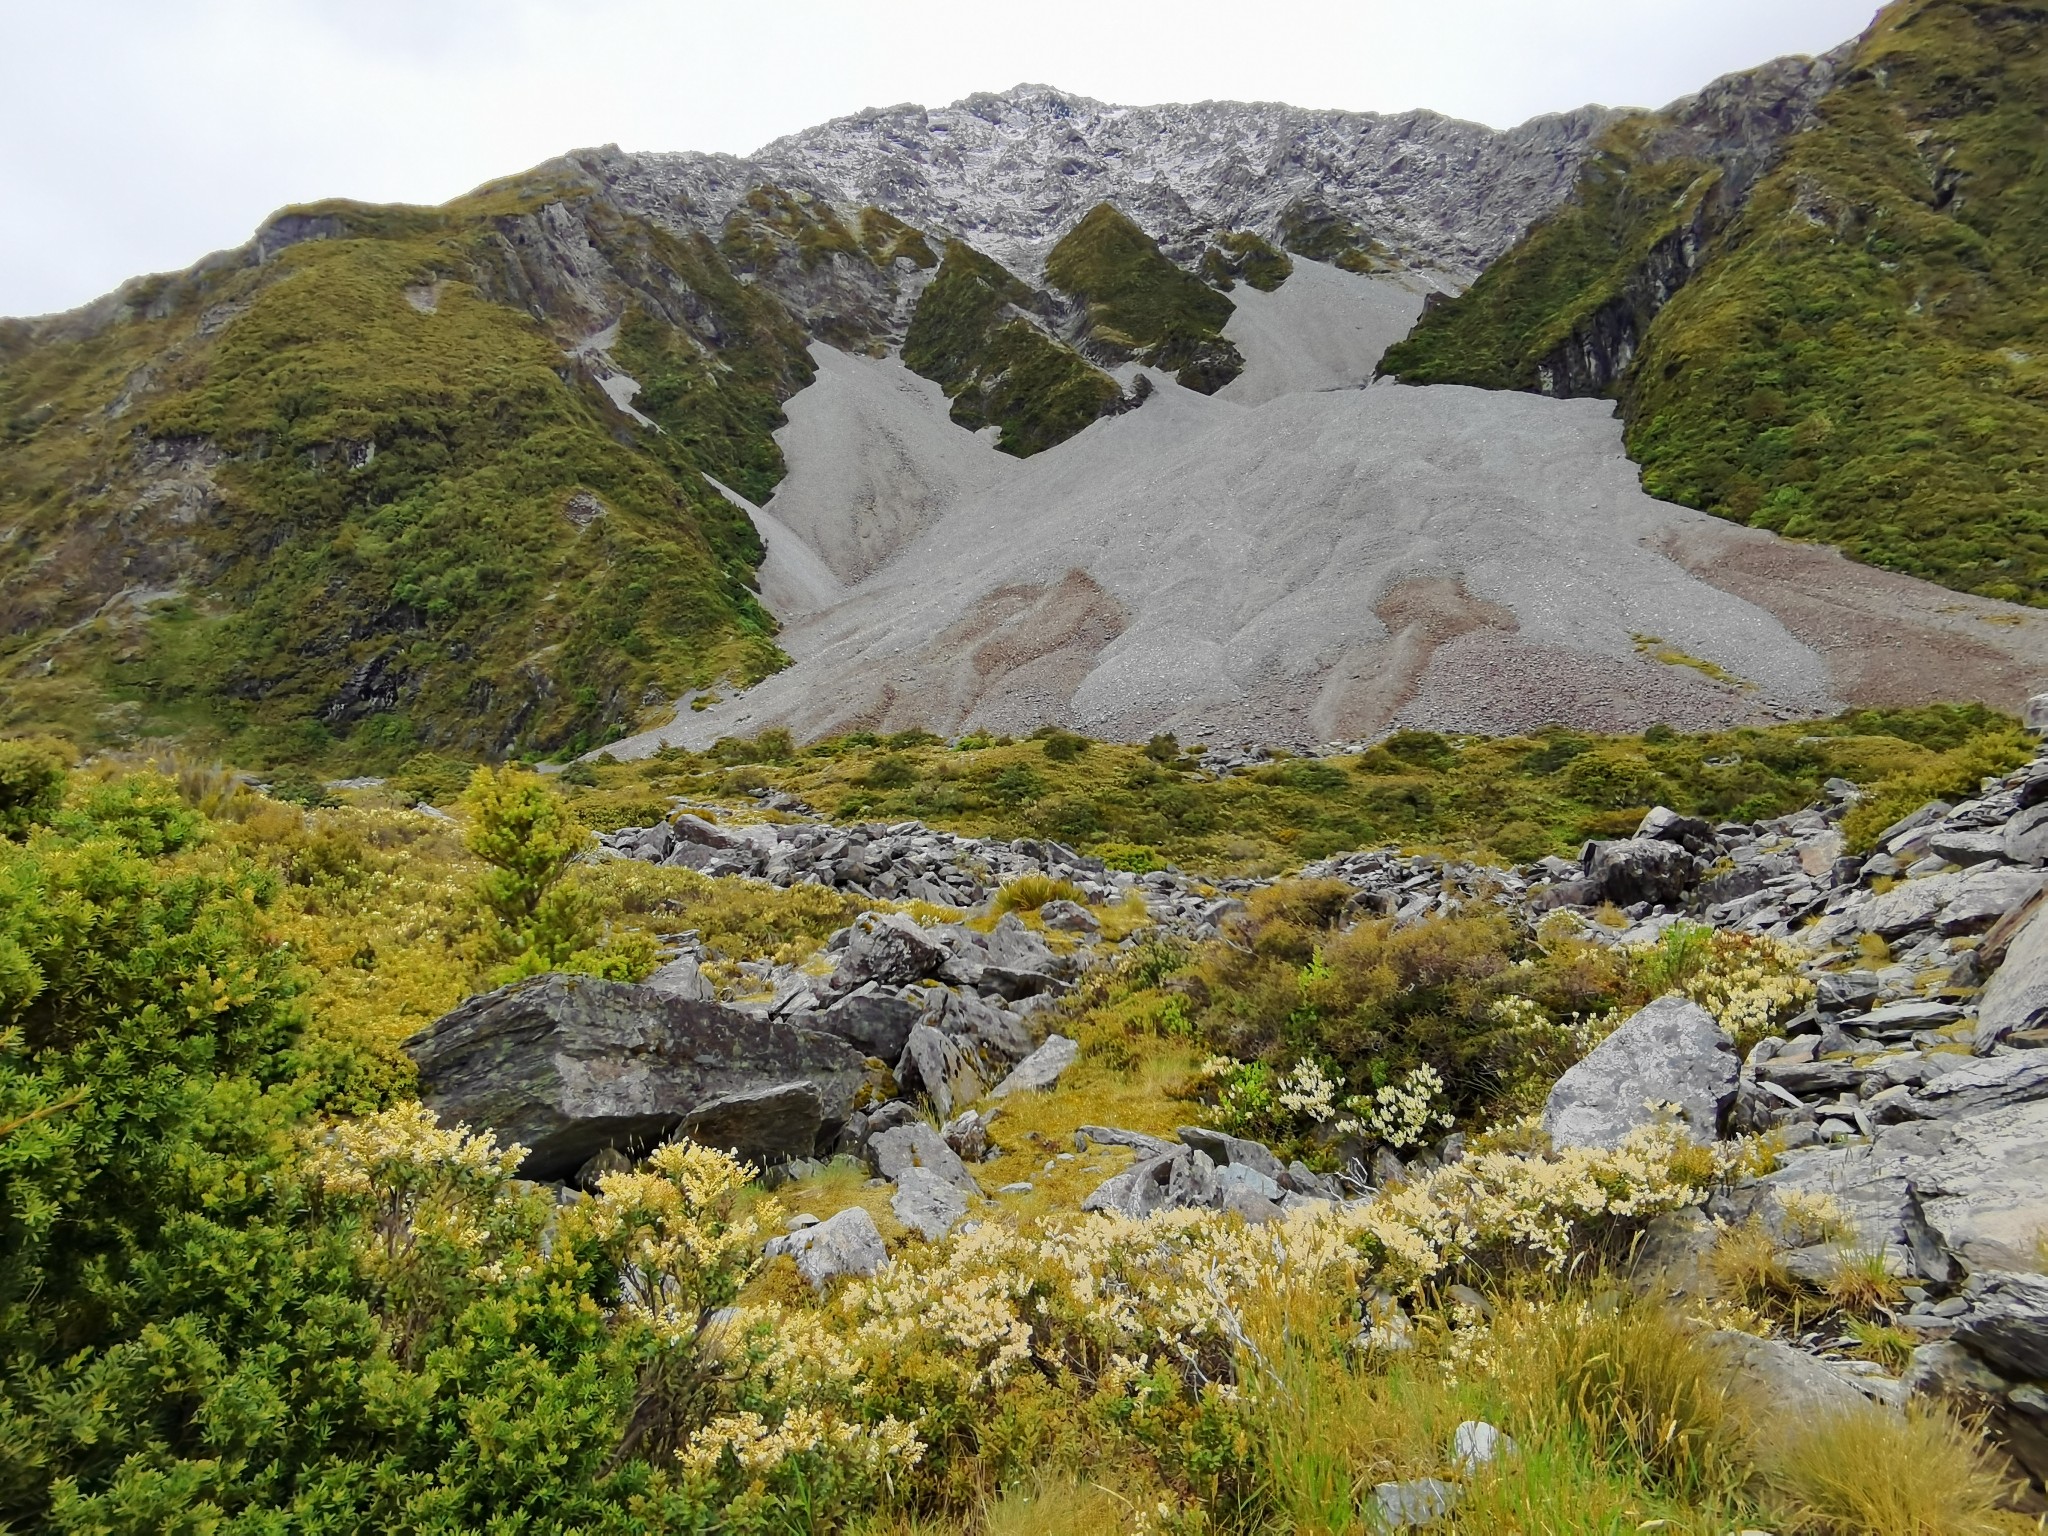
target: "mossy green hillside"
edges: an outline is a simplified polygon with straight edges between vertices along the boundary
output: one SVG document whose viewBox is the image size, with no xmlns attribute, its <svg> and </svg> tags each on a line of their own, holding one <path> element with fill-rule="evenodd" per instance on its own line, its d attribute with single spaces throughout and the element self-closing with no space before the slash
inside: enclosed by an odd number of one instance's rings
<svg viewBox="0 0 2048 1536">
<path fill-rule="evenodd" d="M 1630 144 L 1652 120 L 1621 124 L 1587 165 L 1573 198 L 1484 274 L 1464 297 L 1434 308 L 1381 366 L 1402 380 L 1617 394 L 1646 490 L 1754 526 L 1835 544 L 1854 558 L 1986 595 L 2041 605 L 2048 594 L 2048 163 L 2037 150 L 2048 130 L 2048 6 L 1963 0 L 1905 0 L 1883 12 L 1819 105 L 1817 125 L 1793 137 L 1738 211 L 1718 206 L 1712 174 L 1696 161 L 1647 159 Z M 1605 378 L 1573 379 L 1566 364 L 1590 342 L 1610 356 Z M 1690 281 L 1666 267 L 1676 240 L 1702 241 Z M 1645 289 L 1678 290 L 1645 326 Z M 1616 346 L 1624 316 L 1641 341 L 1630 353 Z"/>
<path fill-rule="evenodd" d="M 1200 264 L 1201 276 L 1213 286 L 1227 293 L 1239 279 L 1261 292 L 1273 292 L 1292 274 L 1293 262 L 1288 256 L 1256 233 L 1241 230 L 1222 233 L 1204 251 Z"/>
<path fill-rule="evenodd" d="M 999 426 L 998 448 L 1021 458 L 1072 436 L 1117 404 L 1122 395 L 1115 381 L 1024 315 L 1034 296 L 1022 282 L 997 263 L 959 240 L 950 241 L 936 275 L 921 295 L 901 352 L 906 367 L 940 384 L 952 402 L 951 419 L 970 429 Z"/>
<path fill-rule="evenodd" d="M 1626 398 L 1629 446 L 1652 493 L 1797 537 L 1831 541 L 1855 558 L 1993 597 L 2048 604 L 2048 155 L 2048 4 L 1918 0 L 1889 8 L 1862 43 L 1843 82 L 1822 101 L 1820 126 L 1794 139 L 1694 281 L 1677 295 L 1648 333 Z"/>
<path fill-rule="evenodd" d="M 1657 121 L 1646 114 L 1613 124 L 1581 167 L 1571 198 L 1483 272 L 1463 295 L 1431 305 L 1410 335 L 1385 353 L 1379 372 L 1413 384 L 1458 383 L 1488 388 L 1573 393 L 1571 360 L 1583 354 L 1587 341 L 1603 347 L 1625 330 L 1632 342 L 1650 326 L 1657 307 L 1653 295 L 1641 289 L 1654 255 L 1689 235 L 1697 237 L 1722 179 L 1717 168 L 1689 157 L 1660 159 L 1650 152 Z"/>
<path fill-rule="evenodd" d="M 1048 254 L 1046 272 L 1048 284 L 1085 302 L 1089 343 L 1116 357 L 1134 357 L 1149 366 L 1173 371 L 1181 385 L 1210 394 L 1241 372 L 1244 360 L 1221 332 L 1234 308 L 1230 300 L 1167 258 L 1139 226 L 1110 203 L 1093 208 Z"/>
<path fill-rule="evenodd" d="M 1511 861 L 1575 852 L 1586 838 L 1628 836 L 1653 804 L 1713 818 L 1753 819 L 1788 813 L 1819 799 L 1830 776 L 1872 787 L 1856 823 L 1872 832 L 1931 797 L 1974 793 L 1981 778 L 2024 762 L 2032 749 L 2014 721 L 1976 706 L 1851 713 L 1825 721 L 1690 736 L 1659 727 L 1639 736 L 1601 737 L 1560 730 L 1513 738 L 1452 738 L 1405 731 L 1357 757 L 1287 758 L 1218 777 L 1200 772 L 1200 759 L 1164 737 L 1145 747 L 1087 741 L 1056 730 L 1016 742 L 971 735 L 950 746 L 928 735 L 840 737 L 795 750 L 784 736 L 728 742 L 701 756 L 672 750 L 640 762 L 595 766 L 593 786 L 572 791 L 591 825 L 645 824 L 644 812 L 670 794 L 712 797 L 770 785 L 794 792 L 832 819 L 895 821 L 914 817 L 970 836 L 1052 836 L 1134 870 L 1172 864 L 1216 875 L 1277 872 L 1338 851 L 1393 843 L 1484 851 Z"/>
<path fill-rule="evenodd" d="M 770 622 L 748 588 L 761 549 L 748 521 L 703 483 L 703 469 L 762 495 L 781 471 L 771 436 L 780 401 L 810 377 L 802 333 L 769 297 L 739 285 L 708 242 L 682 240 L 624 216 L 574 181 L 496 187 L 439 210 L 328 205 L 290 212 L 270 226 L 320 232 L 252 264 L 222 266 L 131 295 L 127 316 L 13 340 L 0 384 L 0 516 L 14 528 L 0 590 L 7 617 L 8 719 L 65 723 L 86 740 L 168 730 L 230 746 L 246 761 L 392 762 L 424 741 L 476 755 L 588 745 L 634 721 L 643 701 L 728 675 L 758 677 L 778 663 Z M 647 374 L 649 413 L 670 430 L 646 430 L 612 406 L 574 350 L 586 320 L 547 258 L 546 228 L 572 222 L 610 265 L 621 321 L 618 351 Z"/>
</svg>

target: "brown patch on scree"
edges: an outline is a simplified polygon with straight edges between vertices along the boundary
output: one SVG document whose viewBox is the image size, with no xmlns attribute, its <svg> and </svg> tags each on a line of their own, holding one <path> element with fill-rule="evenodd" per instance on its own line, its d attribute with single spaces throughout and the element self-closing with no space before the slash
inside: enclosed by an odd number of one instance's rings
<svg viewBox="0 0 2048 1536">
<path fill-rule="evenodd" d="M 1838 696 L 1856 707 L 1890 707 L 1972 700 L 2015 712 L 2038 687 L 2048 667 L 2048 613 L 1942 589 L 1923 581 L 1852 562 L 1831 547 L 1798 543 L 1732 524 L 1704 523 L 1667 531 L 1653 546 L 1692 574 L 1775 615 L 1795 636 L 1825 658 Z"/>
<path fill-rule="evenodd" d="M 1373 609 L 1387 628 L 1388 638 L 1348 650 L 1330 670 L 1308 717 L 1313 732 L 1327 740 L 1369 736 L 1381 730 L 1414 696 L 1437 648 L 1461 636 L 1483 628 L 1511 635 L 1519 626 L 1511 609 L 1467 594 L 1461 580 L 1453 578 L 1412 578 L 1395 585 Z"/>
</svg>

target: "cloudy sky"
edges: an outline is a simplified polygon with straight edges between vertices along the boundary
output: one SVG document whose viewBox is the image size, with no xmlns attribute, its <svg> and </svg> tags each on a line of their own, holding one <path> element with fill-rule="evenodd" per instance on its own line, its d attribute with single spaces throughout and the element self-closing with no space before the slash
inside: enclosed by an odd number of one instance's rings
<svg viewBox="0 0 2048 1536">
<path fill-rule="evenodd" d="M 139 272 L 173 269 L 243 240 L 272 208 L 325 196 L 434 203 L 578 145 L 746 152 L 779 135 L 864 106 L 945 101 L 1030 80 L 1123 103 L 1235 98 L 1379 111 L 1424 106 L 1502 126 L 1586 102 L 1653 105 L 1776 54 L 1825 50 L 1868 23 L 1875 0 L 1337 0 L 1227 0 L 1042 0 L 998 6 L 964 0 L 57 0 L 0 0 L 0 314 L 44 313 L 81 303 Z"/>
</svg>

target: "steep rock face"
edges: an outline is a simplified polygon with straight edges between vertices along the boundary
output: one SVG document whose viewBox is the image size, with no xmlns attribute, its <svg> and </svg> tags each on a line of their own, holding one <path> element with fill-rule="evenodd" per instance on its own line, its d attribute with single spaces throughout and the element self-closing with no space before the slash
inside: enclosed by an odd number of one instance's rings
<svg viewBox="0 0 2048 1536">
<path fill-rule="evenodd" d="M 1601 132 L 1565 203 L 1540 222 L 1461 296 L 1433 303 L 1412 337 L 1388 351 L 1382 370 L 1409 383 L 1471 383 L 1569 397 L 1606 394 L 1626 370 L 1653 318 L 1695 271 L 1712 239 L 1736 216 L 1789 137 L 1814 123 L 1816 104 L 1835 79 L 1847 49 L 1817 59 L 1787 58 L 1724 78 L 1661 111 L 1624 116 Z"/>
<path fill-rule="evenodd" d="M 705 224 L 722 220 L 751 186 L 765 180 L 804 187 L 848 206 L 880 206 L 919 227 L 961 237 L 1032 282 L 1051 247 L 1095 205 L 1111 201 L 1185 262 L 1197 259 L 1207 236 L 1237 229 L 1277 238 L 1284 209 L 1305 197 L 1368 232 L 1394 261 L 1465 282 L 1564 196 L 1592 139 L 1614 114 L 1598 106 L 1540 118 L 1503 132 L 1424 111 L 1382 116 L 1237 102 L 1121 108 L 1034 84 L 997 94 L 976 94 L 943 109 L 904 105 L 854 114 L 776 141 L 743 162 L 728 156 L 597 151 L 580 158 L 630 205 Z"/>
</svg>

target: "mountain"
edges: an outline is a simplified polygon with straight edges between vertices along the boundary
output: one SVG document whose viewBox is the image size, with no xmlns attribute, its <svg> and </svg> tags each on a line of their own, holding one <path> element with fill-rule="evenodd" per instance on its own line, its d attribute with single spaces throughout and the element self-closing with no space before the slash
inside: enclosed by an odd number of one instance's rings
<svg viewBox="0 0 2048 1536">
<path fill-rule="evenodd" d="M 1756 526 L 1837 544 L 1855 558 L 1988 595 L 2040 604 L 2048 589 L 2048 165 L 2048 4 L 1916 0 L 1888 8 L 1863 38 L 1808 68 L 1783 71 L 1769 100 L 1720 88 L 1665 111 L 1608 124 L 1568 198 L 1461 296 L 1434 309 L 1384 365 L 1405 381 L 1612 395 L 1622 404 L 1629 447 L 1652 493 Z"/>
<path fill-rule="evenodd" d="M 1905 0 L 1854 46 L 1734 75 L 1657 114 L 1589 108 L 1499 131 L 1420 112 L 1386 117 L 1251 103 L 1116 107 L 1042 87 L 852 115 L 737 157 L 582 150 L 434 209 L 319 203 L 279 213 L 247 245 L 60 316 L 0 323 L 0 727 L 53 726 L 102 745 L 172 736 L 248 762 L 388 767 L 423 749 L 484 756 L 577 752 L 659 723 L 689 699 L 684 737 L 767 718 L 752 704 L 712 703 L 802 660 L 769 690 L 774 718 L 962 723 L 993 710 L 1129 732 L 1161 722 L 1294 740 L 1373 731 L 1398 718 L 1491 729 L 1536 714 L 1614 724 L 1766 718 L 1876 695 L 2016 702 L 2038 657 L 2032 615 L 1882 583 L 1816 550 L 1738 536 L 1671 503 L 1801 535 L 1998 599 L 2040 597 L 2038 322 L 2039 86 L 2040 6 Z M 1601 418 L 1443 388 L 1618 397 L 1649 500 Z M 932 693 L 918 679 L 971 631 L 976 672 Z M 1638 540 L 1589 582 L 1610 518 Z M 1886 613 L 1900 618 L 1892 667 L 1865 664 Z M 1361 388 L 1378 370 L 1434 390 L 1412 398 Z M 823 649 L 852 670 L 823 683 Z"/>
</svg>

